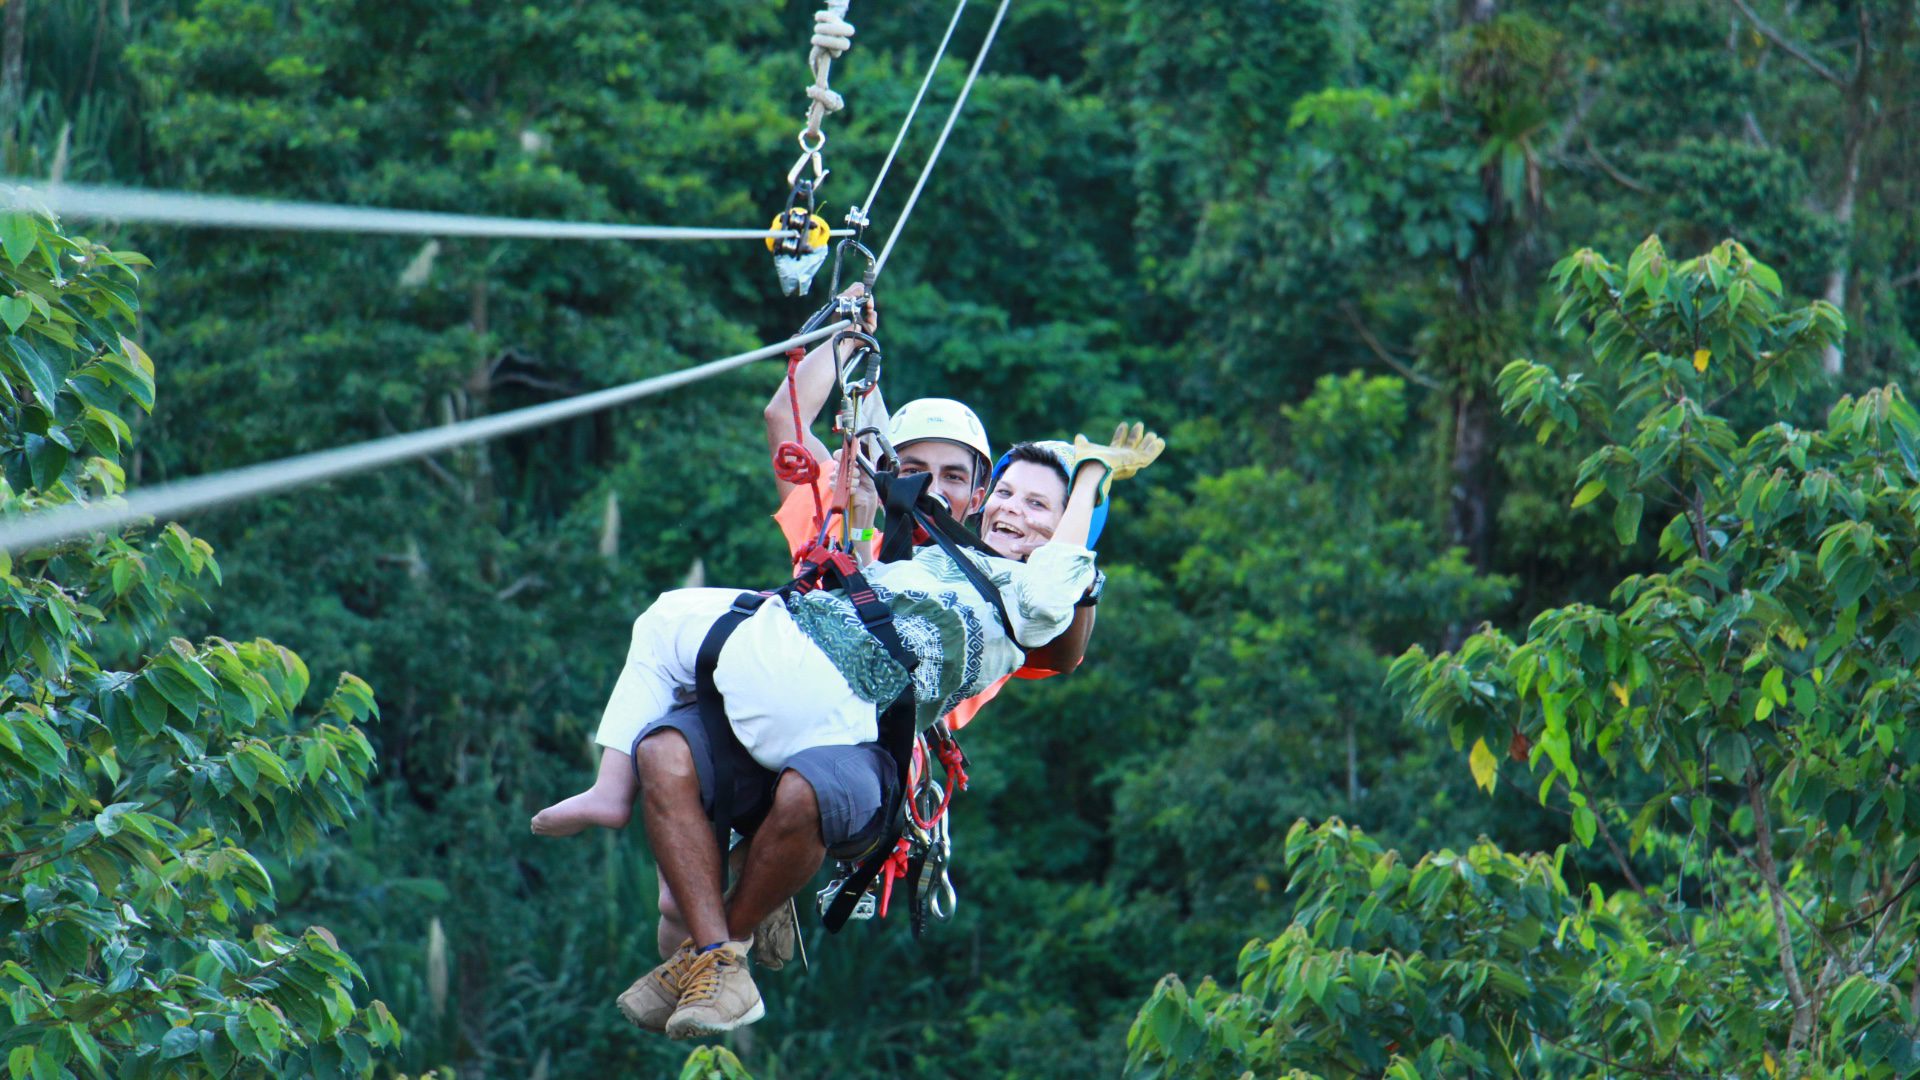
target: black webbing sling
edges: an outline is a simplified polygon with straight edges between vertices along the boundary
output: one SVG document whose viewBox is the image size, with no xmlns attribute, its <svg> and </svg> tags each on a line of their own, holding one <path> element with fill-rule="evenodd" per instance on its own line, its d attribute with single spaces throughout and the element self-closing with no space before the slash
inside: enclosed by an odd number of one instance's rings
<svg viewBox="0 0 1920 1080">
<path fill-rule="evenodd" d="M 918 666 L 919 658 L 906 647 L 893 623 L 892 612 L 850 560 L 843 557 L 826 562 L 772 593 L 742 593 L 713 625 L 702 641 L 696 660 L 696 700 L 712 753 L 713 799 L 711 821 L 721 856 L 721 888 L 726 889 L 729 875 L 726 856 L 733 827 L 733 780 L 728 756 L 721 750 L 735 740 L 723 698 L 712 679 L 724 646 L 739 624 L 758 610 L 770 595 L 793 596 L 799 581 L 815 577 L 823 586 L 842 590 L 866 629 L 909 674 Z M 896 751 L 888 739 L 889 719 L 905 703 L 904 723 L 907 733 L 904 748 L 910 754 L 913 729 L 913 694 L 911 682 L 902 695 L 882 712 L 880 719 L 881 745 L 891 753 Z"/>
<path fill-rule="evenodd" d="M 734 600 L 729 610 L 714 622 L 702 642 L 696 658 L 696 700 L 710 750 L 713 791 L 711 819 L 720 854 L 721 889 L 727 888 L 729 873 L 727 857 L 733 822 L 733 783 L 731 757 L 725 750 L 735 738 L 728 720 L 724 699 L 715 686 L 713 677 L 722 649 L 733 631 L 768 599 L 767 593 L 743 593 Z"/>
<path fill-rule="evenodd" d="M 928 496 L 931 474 L 900 477 L 881 472 L 875 476 L 876 487 L 883 500 L 887 523 L 878 558 L 883 563 L 911 557 L 917 530 L 948 554 L 977 591 L 994 608 L 1010 640 L 1020 645 L 996 584 L 960 549 L 969 548 L 997 556 Z M 912 745 L 918 730 L 911 687 L 880 716 L 879 743 L 894 758 L 899 782 L 897 792 L 888 802 L 882 820 L 887 823 L 880 840 L 847 878 L 821 920 L 829 932 L 837 932 L 890 857 L 904 829 L 903 800 L 912 796 L 908 789 Z M 913 897 L 924 861 L 924 856 L 911 859 L 905 881 L 908 897 Z M 922 927 L 916 922 L 916 936 Z"/>
</svg>

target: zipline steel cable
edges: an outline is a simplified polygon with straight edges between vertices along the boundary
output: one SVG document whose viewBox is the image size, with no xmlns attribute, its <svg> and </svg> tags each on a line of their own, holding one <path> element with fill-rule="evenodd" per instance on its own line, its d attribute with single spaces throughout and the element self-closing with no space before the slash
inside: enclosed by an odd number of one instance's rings
<svg viewBox="0 0 1920 1080">
<path fill-rule="evenodd" d="M 8 201 L 15 208 L 42 209 L 72 217 L 152 224 L 249 229 L 531 239 L 656 241 L 762 240 L 794 235 L 780 230 L 587 223 L 361 207 L 64 183 L 43 189 L 31 188 L 31 181 L 13 179 L 0 182 L 17 187 Z M 835 230 L 834 236 L 853 236 L 853 229 Z"/>
<path fill-rule="evenodd" d="M 959 0 L 941 40 L 895 137 L 864 201 L 850 209 L 847 219 L 850 224 L 863 227 L 870 222 L 872 209 L 883 184 L 911 126 L 928 88 L 946 51 L 955 30 L 970 0 Z"/>
<path fill-rule="evenodd" d="M 678 371 L 553 402 L 453 424 L 231 470 L 132 492 L 117 503 L 67 506 L 0 523 L 0 550 L 17 553 L 85 534 L 118 528 L 145 518 L 164 519 L 347 476 L 595 412 L 693 383 L 823 340 L 853 324 L 842 320 L 786 340 Z M 874 277 L 878 275 L 911 214 L 993 44 L 1011 0 L 1002 0 L 958 97 L 875 266 Z M 742 230 L 760 238 L 766 232 Z"/>
<path fill-rule="evenodd" d="M 883 269 L 910 216 L 960 114 L 989 53 L 1011 0 L 1002 0 L 967 77 L 908 199 L 875 263 L 874 272 L 876 278 Z"/>
<path fill-rule="evenodd" d="M 85 534 L 114 529 L 144 518 L 164 519 L 342 477 L 595 412 L 696 382 L 829 337 L 852 323 L 845 319 L 800 336 L 697 366 L 582 395 L 486 417 L 231 470 L 132 492 L 121 503 L 66 506 L 0 524 L 0 549 L 15 553 Z"/>
</svg>

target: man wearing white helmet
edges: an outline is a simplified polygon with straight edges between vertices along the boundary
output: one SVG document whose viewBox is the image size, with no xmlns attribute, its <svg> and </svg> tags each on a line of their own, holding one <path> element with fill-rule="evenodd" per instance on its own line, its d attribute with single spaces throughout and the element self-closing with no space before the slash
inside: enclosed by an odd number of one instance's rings
<svg viewBox="0 0 1920 1080">
<path fill-rule="evenodd" d="M 974 411 L 959 401 L 947 398 L 921 398 L 903 404 L 890 418 L 888 437 L 898 456 L 900 475 L 933 474 L 932 490 L 946 498 L 957 519 L 964 520 L 978 510 L 986 494 L 985 486 L 993 454 L 983 426 Z"/>
<path fill-rule="evenodd" d="M 830 851 L 849 858 L 873 841 L 887 797 L 891 762 L 875 743 L 811 748 L 795 755 L 779 773 L 766 770 L 737 745 L 715 745 L 692 705 L 683 705 L 658 723 L 679 736 L 649 742 L 651 769 L 691 785 L 699 804 L 711 817 L 717 775 L 731 775 L 735 805 L 759 807 L 751 845 L 740 845 L 741 883 L 729 903 L 773 912 L 745 938 L 761 966 L 780 967 L 791 954 L 797 931 L 791 900 Z M 892 415 L 887 426 L 900 475 L 932 474 L 931 492 L 944 498 L 956 519 L 965 521 L 985 504 L 994 460 L 984 427 L 972 409 L 950 398 L 923 398 L 908 402 Z M 823 489 L 830 488 L 836 458 L 809 429 L 836 390 L 836 367 L 830 344 L 822 343 L 795 367 L 792 390 L 784 378 L 764 410 L 768 446 L 780 458 L 782 445 L 794 441 L 821 467 Z M 683 995 L 691 928 L 662 870 L 656 943 L 665 963 L 635 983 L 620 999 L 621 1012 L 647 1030 L 677 1032 L 671 1021 Z M 595 800 L 602 785 L 542 812 L 532 825 L 536 834 L 565 835 L 590 825 L 620 828 L 628 821 L 635 785 L 622 774 L 604 785 L 618 796 Z M 1022 677 L 1038 677 L 1070 670 L 1079 662 L 1092 626 L 1092 601 L 1082 601 L 1064 633 L 1028 654 Z M 778 479 L 782 510 L 775 515 L 796 555 L 810 544 L 818 527 L 811 486 Z M 756 990 L 750 998 L 714 1006 L 725 1017 L 697 1030 L 715 1032 L 761 1016 Z M 712 843 L 697 821 L 675 817 L 674 827 L 684 826 L 684 838 L 665 825 L 655 844 L 683 839 L 690 848 Z M 947 716 L 951 727 L 960 728 L 1000 686 L 996 681 L 986 691 L 964 701 Z M 861 475 L 855 526 L 870 526 L 875 504 L 871 482 Z M 649 815 L 665 822 L 673 808 L 649 804 Z M 862 322 L 869 333 L 878 321 L 870 305 Z M 603 758 L 619 770 L 628 755 Z M 715 765 L 719 756 L 731 759 L 725 771 Z"/>
<path fill-rule="evenodd" d="M 887 435 L 897 454 L 900 475 L 932 474 L 931 491 L 945 499 L 956 519 L 964 521 L 983 505 L 993 456 L 984 426 L 974 411 L 962 402 L 947 398 L 923 398 L 908 402 L 891 415 Z M 794 439 L 796 405 L 802 445 L 830 476 L 834 456 L 810 429 L 835 390 L 835 362 L 825 342 L 809 352 L 796 369 L 791 396 L 784 378 L 762 412 L 770 451 Z M 777 478 L 781 510 L 776 516 L 791 539 L 811 521 L 813 506 L 802 486 Z M 869 333 L 877 324 L 877 316 L 869 306 L 864 322 Z M 857 296 L 862 288 L 857 284 L 847 291 Z"/>
</svg>

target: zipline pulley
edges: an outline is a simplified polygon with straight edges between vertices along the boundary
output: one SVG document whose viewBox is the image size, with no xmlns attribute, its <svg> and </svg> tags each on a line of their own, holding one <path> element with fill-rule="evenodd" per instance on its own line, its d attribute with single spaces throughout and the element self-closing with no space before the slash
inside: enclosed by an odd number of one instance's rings
<svg viewBox="0 0 1920 1080">
<path fill-rule="evenodd" d="M 825 261 L 830 250 L 831 225 L 815 211 L 816 180 L 800 179 L 793 183 L 784 210 L 773 219 L 770 229 L 788 234 L 781 237 L 769 237 L 765 243 L 774 256 L 775 270 L 784 294 L 791 296 L 804 295 L 810 288 L 811 282 Z"/>
</svg>

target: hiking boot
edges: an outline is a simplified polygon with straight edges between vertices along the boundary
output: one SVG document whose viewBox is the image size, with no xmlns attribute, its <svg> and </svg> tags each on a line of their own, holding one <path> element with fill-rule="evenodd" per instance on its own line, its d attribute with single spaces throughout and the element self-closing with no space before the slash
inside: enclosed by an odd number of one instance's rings
<svg viewBox="0 0 1920 1080">
<path fill-rule="evenodd" d="M 722 1033 L 751 1023 L 764 1016 L 765 1006 L 748 970 L 747 943 L 728 942 L 694 956 L 684 973 L 684 986 L 679 1005 L 667 1022 L 666 1033 L 670 1038 L 683 1039 Z"/>
<path fill-rule="evenodd" d="M 755 963 L 770 971 L 780 970 L 794 957 L 799 932 L 795 902 L 790 899 L 779 905 L 756 929 L 751 940 L 755 946 L 753 954 Z"/>
<path fill-rule="evenodd" d="M 692 941 L 688 940 L 669 958 L 635 982 L 618 997 L 618 1008 L 627 1019 L 644 1030 L 659 1033 L 666 1030 L 668 1020 L 678 1007 L 680 997 L 686 985 L 686 973 L 697 957 Z"/>
<path fill-rule="evenodd" d="M 798 938 L 797 911 L 792 899 L 780 905 L 757 926 L 751 939 L 755 946 L 753 955 L 755 963 L 769 971 L 781 970 L 794 957 Z M 725 897 L 730 898 L 744 872 L 749 850 L 749 843 L 744 841 L 735 845 L 729 852 L 729 874 L 731 883 Z"/>
</svg>

